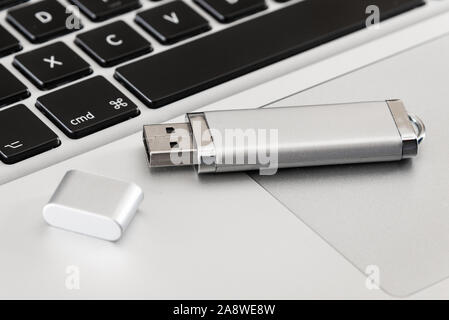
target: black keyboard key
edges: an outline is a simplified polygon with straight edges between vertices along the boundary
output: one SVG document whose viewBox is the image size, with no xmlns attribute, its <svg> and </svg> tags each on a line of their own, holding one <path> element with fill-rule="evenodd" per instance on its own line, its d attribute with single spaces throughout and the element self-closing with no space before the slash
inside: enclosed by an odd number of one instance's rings
<svg viewBox="0 0 449 320">
<path fill-rule="evenodd" d="M 181 0 L 176 0 L 160 6 L 138 13 L 135 20 L 140 25 L 162 43 L 165 44 L 171 44 L 176 42 L 210 30 L 210 26 L 207 20 L 205 19 Z"/>
<path fill-rule="evenodd" d="M 103 21 L 112 17 L 141 7 L 140 0 L 70 0 L 73 4 L 79 7 L 82 12 L 86 15 L 93 21 Z"/>
<path fill-rule="evenodd" d="M 152 51 L 152 48 L 149 42 L 123 21 L 119 21 L 112 23 L 90 31 L 77 36 L 75 42 L 78 45 L 88 54 L 102 66 L 107 67 L 126 61 Z"/>
<path fill-rule="evenodd" d="M 12 35 L 3 27 L 0 24 L 0 57 L 2 57 L 17 51 L 21 51 L 22 47 L 17 39 Z"/>
<path fill-rule="evenodd" d="M 0 65 L 0 77 L 1 81 L 0 90 L 0 108 L 7 105 L 11 104 L 24 99 L 30 96 L 30 93 L 25 85 L 20 81 L 9 71 L 2 65 Z"/>
<path fill-rule="evenodd" d="M 29 0 L 0 0 L 0 10 L 5 8 L 13 6 L 27 1 Z"/>
<path fill-rule="evenodd" d="M 49 89 L 57 86 L 80 78 L 91 74 L 92 70 L 87 62 L 85 61 L 63 42 L 57 42 L 50 45 L 33 50 L 16 56 L 13 62 L 14 66 L 20 70 L 31 81 L 40 89 Z"/>
<path fill-rule="evenodd" d="M 141 113 L 135 104 L 130 100 L 120 91 L 102 76 L 97 76 L 92 78 L 54 92 L 48 94 L 37 99 L 36 106 L 70 138 L 77 139 L 137 116 Z"/>
<path fill-rule="evenodd" d="M 423 4 L 424 0 L 346 0 L 342 1 L 328 0 L 314 0 L 299 2 L 270 13 L 166 51 L 116 69 L 115 77 L 151 108 L 157 108 L 253 71 L 356 31 L 365 28 L 366 18 L 366 7 L 371 4 L 379 6 L 382 20 Z"/>
<path fill-rule="evenodd" d="M 7 164 L 13 164 L 36 155 L 57 147 L 61 144 L 57 135 L 50 129 L 35 115 L 24 105 L 18 105 L 13 107 L 0 111 L 0 160 Z"/>
<path fill-rule="evenodd" d="M 265 0 L 195 0 L 196 4 L 197 3 L 212 15 L 220 22 L 231 22 L 236 20 L 263 10 L 267 9 L 267 6 Z"/>
<path fill-rule="evenodd" d="M 8 11 L 7 20 L 17 29 L 33 43 L 41 43 L 56 37 L 78 30 L 82 28 L 79 18 L 75 17 L 72 13 L 66 12 L 66 8 L 56 0 L 45 0 L 28 5 L 16 8 Z"/>
</svg>

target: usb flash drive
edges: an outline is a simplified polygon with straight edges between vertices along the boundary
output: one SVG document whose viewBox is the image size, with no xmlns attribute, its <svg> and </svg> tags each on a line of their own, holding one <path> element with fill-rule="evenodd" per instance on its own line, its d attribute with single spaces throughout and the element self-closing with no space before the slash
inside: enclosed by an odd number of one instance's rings
<svg viewBox="0 0 449 320">
<path fill-rule="evenodd" d="M 213 111 L 187 114 L 185 123 L 148 125 L 144 127 L 143 136 L 150 167 L 159 167 L 189 165 L 196 165 L 198 173 L 243 171 L 248 170 L 264 170 L 281 168 L 389 161 L 398 161 L 402 159 L 415 157 L 418 153 L 418 145 L 425 137 L 425 127 L 420 119 L 408 113 L 400 99 L 387 101 L 308 106 L 218 111 Z"/>
</svg>

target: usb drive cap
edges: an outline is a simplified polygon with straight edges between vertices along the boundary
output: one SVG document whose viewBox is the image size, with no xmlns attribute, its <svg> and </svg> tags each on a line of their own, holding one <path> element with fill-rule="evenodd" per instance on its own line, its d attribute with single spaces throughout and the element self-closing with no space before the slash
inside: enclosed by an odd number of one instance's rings
<svg viewBox="0 0 449 320">
<path fill-rule="evenodd" d="M 99 238 L 104 240 L 113 241 L 119 240 L 134 217 L 144 197 L 143 190 L 135 184 L 76 170 L 71 170 L 66 173 L 50 200 L 43 209 L 43 216 L 46 222 L 51 226 Z"/>
</svg>

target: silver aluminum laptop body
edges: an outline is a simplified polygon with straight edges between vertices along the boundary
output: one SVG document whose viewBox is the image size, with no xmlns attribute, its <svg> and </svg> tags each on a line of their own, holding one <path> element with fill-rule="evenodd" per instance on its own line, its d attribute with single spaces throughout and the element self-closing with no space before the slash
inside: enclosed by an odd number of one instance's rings
<svg viewBox="0 0 449 320">
<path fill-rule="evenodd" d="M 449 203 L 447 171 L 448 150 L 445 145 L 449 132 L 445 125 L 449 115 L 446 107 L 449 64 L 446 58 L 449 51 L 449 2 L 431 1 L 424 6 L 387 21 L 378 29 L 363 30 L 267 67 L 157 110 L 150 110 L 134 99 L 143 113 L 141 117 L 89 137 L 80 144 L 62 137 L 63 147 L 51 156 L 44 154 L 13 166 L 0 165 L 0 251 L 3 255 L 0 270 L 0 298 L 62 298 L 237 299 L 362 298 L 372 299 L 401 297 L 418 298 L 447 298 L 449 294 L 449 263 L 447 231 Z M 143 122 L 179 121 L 187 111 L 266 107 L 380 100 L 400 97 L 413 112 L 421 115 L 428 127 L 428 137 L 417 160 L 393 164 L 376 164 L 283 170 L 274 176 L 240 173 L 199 177 L 189 167 L 148 170 L 139 129 Z M 52 228 L 43 221 L 41 211 L 64 174 L 72 168 L 138 183 L 145 191 L 145 200 L 120 242 L 112 243 Z M 95 70 L 112 81 L 112 69 Z M 12 56 L 0 60 L 9 70 Z M 128 13 L 122 18 L 130 24 L 135 13 Z M 51 125 L 44 116 L 35 112 L 43 122 Z M 64 37 L 69 44 L 74 35 Z M 29 85 L 33 95 L 40 93 Z M 86 21 L 86 30 L 94 25 Z M 219 30 L 224 26 L 211 22 Z M 32 106 L 32 100 L 25 100 L 26 105 Z M 71 45 L 81 56 L 81 50 Z M 277 3 L 268 10 L 276 10 Z"/>
</svg>

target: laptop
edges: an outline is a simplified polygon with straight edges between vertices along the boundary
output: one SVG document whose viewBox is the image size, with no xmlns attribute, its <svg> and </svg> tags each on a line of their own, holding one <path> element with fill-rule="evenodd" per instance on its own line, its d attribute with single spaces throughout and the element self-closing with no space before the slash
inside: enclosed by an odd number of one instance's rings
<svg viewBox="0 0 449 320">
<path fill-rule="evenodd" d="M 449 1 L 400 0 L 299 0 L 166 0 L 162 1 L 38 0 L 2 0 L 0 16 L 0 251 L 3 255 L 0 270 L 0 298 L 57 299 L 135 298 L 140 299 L 266 299 L 345 298 L 390 299 L 398 297 L 419 298 L 448 298 L 449 292 L 449 240 L 447 154 L 447 99 L 449 36 Z M 419 114 L 427 124 L 429 134 L 417 159 L 398 163 L 353 165 L 281 170 L 274 177 L 248 173 L 199 176 L 189 168 L 148 169 L 141 134 L 143 124 L 179 121 L 190 111 L 292 106 L 381 100 L 401 98 L 411 112 Z M 144 201 L 121 241 L 112 243 L 49 227 L 42 218 L 42 210 L 65 173 L 74 169 L 134 182 L 146 192 Z"/>
</svg>

